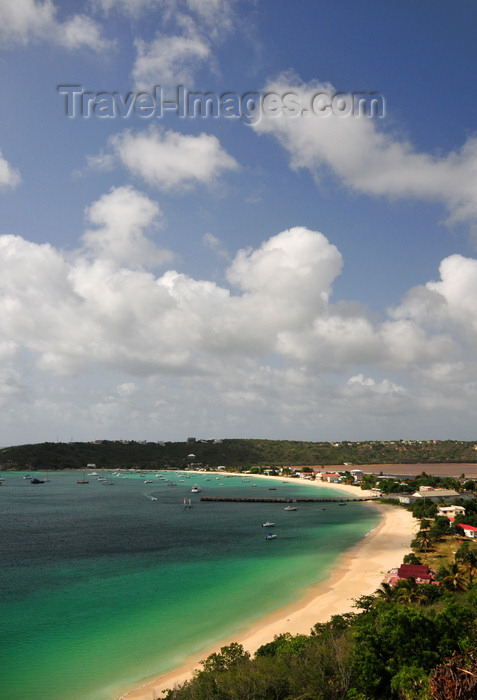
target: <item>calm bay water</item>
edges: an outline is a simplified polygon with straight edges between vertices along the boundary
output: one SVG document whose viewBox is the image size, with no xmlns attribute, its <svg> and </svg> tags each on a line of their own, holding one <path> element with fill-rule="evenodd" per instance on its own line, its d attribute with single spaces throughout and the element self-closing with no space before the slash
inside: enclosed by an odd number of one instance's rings
<svg viewBox="0 0 477 700">
<path fill-rule="evenodd" d="M 376 513 L 364 504 L 299 504 L 296 512 L 285 512 L 282 504 L 261 504 L 200 502 L 200 495 L 285 497 L 318 496 L 319 490 L 305 483 L 286 484 L 277 479 L 267 480 L 164 473 L 165 478 L 147 476 L 154 481 L 148 485 L 140 474 L 113 477 L 114 486 L 106 486 L 90 475 L 88 484 L 77 484 L 78 474 L 52 473 L 48 483 L 33 485 L 18 473 L 8 473 L 0 490 L 1 617 L 0 644 L 2 657 L 1 700 L 107 700 L 118 696 L 123 688 L 178 665 L 185 657 L 245 628 L 254 620 L 298 598 L 306 588 L 324 578 L 338 555 L 363 537 L 379 521 Z M 277 538 L 267 542 L 262 522 L 275 521 Z M 192 484 L 199 484 L 203 493 L 191 494 Z M 183 499 L 191 498 L 193 507 L 184 509 Z M 331 496 L 330 489 L 323 489 L 323 496 Z"/>
</svg>

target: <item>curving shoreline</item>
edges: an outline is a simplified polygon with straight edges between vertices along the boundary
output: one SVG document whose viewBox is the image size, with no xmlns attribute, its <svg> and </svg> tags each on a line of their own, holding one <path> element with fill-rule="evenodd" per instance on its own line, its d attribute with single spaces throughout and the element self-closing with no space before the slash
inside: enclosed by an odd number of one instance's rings
<svg viewBox="0 0 477 700">
<path fill-rule="evenodd" d="M 123 693 L 118 700 L 154 700 L 161 697 L 162 691 L 180 684 L 189 678 L 205 657 L 233 641 L 240 643 L 252 654 L 262 645 L 272 640 L 275 636 L 285 632 L 308 634 L 315 623 L 328 621 L 332 615 L 353 611 L 354 599 L 374 592 L 379 586 L 385 572 L 401 563 L 404 555 L 410 551 L 410 543 L 413 538 L 416 526 L 411 513 L 401 508 L 373 502 L 370 506 L 380 513 L 382 519 L 371 532 L 349 551 L 342 555 L 328 578 L 324 581 L 309 588 L 299 600 L 260 619 L 242 633 L 236 634 L 186 659 L 180 667 L 152 679 Z M 311 487 L 330 488 L 348 495 L 371 495 L 357 487 L 309 481 Z"/>
</svg>

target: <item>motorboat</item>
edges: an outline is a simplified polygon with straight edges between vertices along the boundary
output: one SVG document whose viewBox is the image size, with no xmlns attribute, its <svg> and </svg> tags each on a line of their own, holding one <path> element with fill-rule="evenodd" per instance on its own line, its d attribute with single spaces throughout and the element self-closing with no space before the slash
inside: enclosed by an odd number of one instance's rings
<svg viewBox="0 0 477 700">
<path fill-rule="evenodd" d="M 274 527 L 275 525 L 275 523 L 267 521 L 268 522 L 263 523 L 262 526 L 263 527 Z"/>
<path fill-rule="evenodd" d="M 276 534 L 273 533 L 269 533 L 267 534 L 265 539 L 267 539 L 267 540 L 276 538 Z"/>
<path fill-rule="evenodd" d="M 197 493 L 201 492 L 201 488 L 196 484 L 194 484 L 191 490 L 191 493 Z"/>
<path fill-rule="evenodd" d="M 285 511 L 296 511 L 298 507 L 289 505 L 284 508 Z"/>
</svg>

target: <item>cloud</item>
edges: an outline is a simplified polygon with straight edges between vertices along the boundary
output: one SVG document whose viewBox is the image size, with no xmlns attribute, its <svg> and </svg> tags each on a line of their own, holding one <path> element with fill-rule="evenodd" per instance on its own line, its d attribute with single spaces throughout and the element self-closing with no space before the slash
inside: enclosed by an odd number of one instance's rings
<svg viewBox="0 0 477 700">
<path fill-rule="evenodd" d="M 440 202 L 448 209 L 450 222 L 475 222 L 477 218 L 477 138 L 470 136 L 460 149 L 438 156 L 415 150 L 411 143 L 394 133 L 385 130 L 379 120 L 364 116 L 336 116 L 331 111 L 325 116 L 312 116 L 310 106 L 315 95 L 322 93 L 333 96 L 338 92 L 331 84 L 315 82 L 303 83 L 297 78 L 286 74 L 269 83 L 263 92 L 282 96 L 292 93 L 296 96 L 295 102 L 308 110 L 308 114 L 292 115 L 283 113 L 272 116 L 263 115 L 253 126 L 257 133 L 273 135 L 289 153 L 292 167 L 309 169 L 318 182 L 325 172 L 330 171 L 349 189 L 368 195 L 424 200 Z"/>
<path fill-rule="evenodd" d="M 97 228 L 86 231 L 81 239 L 89 255 L 121 265 L 154 267 L 170 261 L 173 257 L 171 252 L 157 248 L 153 242 L 143 234 L 143 230 L 156 225 L 161 212 L 157 204 L 131 187 L 112 188 L 108 194 L 104 195 L 87 210 L 87 219 Z"/>
<path fill-rule="evenodd" d="M 69 49 L 87 47 L 97 52 L 113 46 L 113 42 L 104 39 L 101 35 L 101 27 L 93 20 L 85 15 L 77 14 L 63 22 L 59 22 L 56 18 L 57 8 L 51 0 L 4 0 L 0 5 L 0 45 L 9 46 L 20 43 L 25 45 L 32 41 L 52 41 Z"/>
<path fill-rule="evenodd" d="M 450 329 L 454 335 L 465 341 L 472 349 L 477 350 L 477 260 L 465 257 L 459 254 L 455 254 L 447 257 L 441 261 L 439 268 L 440 280 L 436 281 L 430 281 L 424 285 L 417 286 L 408 292 L 400 305 L 391 310 L 391 315 L 395 320 L 409 319 L 426 329 Z"/>
<path fill-rule="evenodd" d="M 211 50 L 209 42 L 204 38 L 189 32 L 185 35 L 177 35 L 169 36 L 159 33 L 153 41 L 148 43 L 140 39 L 135 40 L 135 44 L 137 53 L 132 73 L 136 89 L 141 90 L 151 90 L 155 85 L 159 85 L 171 88 L 179 85 L 191 86 L 194 81 L 194 75 L 199 66 L 210 58 Z"/>
<path fill-rule="evenodd" d="M 15 188 L 21 181 L 21 177 L 19 171 L 14 169 L 3 156 L 0 149 L 0 187 L 8 187 Z"/>
<path fill-rule="evenodd" d="M 185 13 L 191 13 L 199 21 L 209 27 L 224 29 L 230 29 L 233 16 L 233 10 L 236 0 L 92 0 L 92 5 L 106 14 L 113 10 L 117 10 L 127 15 L 138 16 L 146 12 L 150 12 L 155 9 L 162 12 L 165 20 L 181 20 Z"/>
<path fill-rule="evenodd" d="M 132 4 L 119 0 L 98 0 L 97 4 L 106 12 L 116 8 L 133 15 L 137 16 L 146 11 L 150 12 L 156 9 L 161 11 L 162 28 L 150 42 L 137 38 L 135 44 L 137 55 L 131 72 L 137 90 L 149 90 L 157 84 L 170 89 L 179 85 L 193 86 L 196 71 L 207 63 L 213 63 L 214 59 L 212 51 L 214 45 L 220 44 L 234 28 L 234 0 L 184 0 L 180 2 L 173 0 L 136 0 Z"/>
<path fill-rule="evenodd" d="M 163 190 L 172 190 L 191 187 L 198 184 L 212 185 L 222 171 L 238 169 L 238 163 L 222 148 L 219 141 L 215 136 L 202 133 L 197 136 L 185 135 L 172 131 L 151 128 L 145 131 L 135 133 L 128 130 L 112 137 L 109 141 L 115 155 L 132 174 L 139 177 L 149 184 Z"/>
<path fill-rule="evenodd" d="M 114 46 L 114 42 L 104 38 L 101 33 L 101 27 L 93 20 L 89 17 L 84 15 L 75 15 L 70 19 L 56 26 L 56 35 L 58 43 L 69 49 L 77 49 L 83 47 L 87 47 L 98 52 L 104 51 Z"/>
<path fill-rule="evenodd" d="M 16 236 L 0 235 L 0 358 L 0 401 L 7 402 L 20 423 L 35 416 L 39 426 L 48 418 L 62 424 L 93 421 L 110 437 L 127 423 L 138 437 L 147 426 L 146 437 L 154 434 L 154 425 L 177 434 L 177 424 L 210 433 L 216 424 L 221 434 L 269 434 L 272 426 L 277 438 L 289 429 L 306 438 L 319 426 L 329 433 L 339 421 L 344 438 L 350 425 L 358 436 L 369 420 L 391 435 L 398 415 L 402 426 L 412 416 L 412 431 L 432 428 L 432 420 L 447 410 L 464 411 L 473 417 L 477 403 L 474 323 L 477 318 L 474 289 L 477 261 L 459 257 L 443 260 L 440 280 L 413 290 L 382 319 L 353 301 L 333 303 L 333 288 L 338 275 L 347 273 L 340 251 L 322 233 L 299 226 L 276 233 L 254 248 L 238 250 L 227 266 L 224 284 L 192 277 L 169 267 L 159 272 L 151 269 L 170 261 L 171 253 L 156 246 L 151 236 L 162 216 L 158 204 L 132 187 L 116 187 L 103 195 L 86 210 L 87 225 L 80 250 L 63 251 Z M 81 395 L 74 403 L 67 398 L 72 391 Z M 78 393 L 77 382 L 86 386 Z"/>
<path fill-rule="evenodd" d="M 323 371 L 344 371 L 359 364 L 405 367 L 412 363 L 453 361 L 453 345 L 442 333 L 429 338 L 414 320 L 395 319 L 373 324 L 357 306 L 354 311 L 329 303 L 333 283 L 342 268 L 341 254 L 322 234 L 298 226 L 271 237 L 258 248 L 238 251 L 226 273 L 231 289 L 206 280 L 197 280 L 171 269 L 156 278 L 143 267 L 166 262 L 171 253 L 159 249 L 143 234 L 159 216 L 159 206 L 135 189 L 123 187 L 109 191 L 87 209 L 87 218 L 96 227 L 85 232 L 82 239 L 84 248 L 67 258 L 50 246 L 39 246 L 15 237 L 2 237 L 2 264 L 8 267 L 2 280 L 4 337 L 39 353 L 40 366 L 66 372 L 98 361 L 141 376 L 169 370 L 208 376 L 217 359 L 225 362 L 239 356 L 255 361 L 260 357 L 273 355 L 291 364 L 306 367 L 313 374 Z"/>
</svg>

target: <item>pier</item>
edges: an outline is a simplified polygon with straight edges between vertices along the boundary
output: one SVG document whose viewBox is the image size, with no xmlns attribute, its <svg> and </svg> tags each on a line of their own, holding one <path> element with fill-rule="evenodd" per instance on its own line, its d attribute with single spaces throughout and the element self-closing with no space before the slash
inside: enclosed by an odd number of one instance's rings
<svg viewBox="0 0 477 700">
<path fill-rule="evenodd" d="M 210 502 L 232 502 L 255 503 L 305 503 L 309 502 L 326 503 L 332 503 L 334 502 L 341 503 L 371 501 L 379 500 L 380 496 L 370 497 L 359 497 L 355 498 L 351 497 L 333 498 L 279 498 L 253 497 L 226 497 L 204 496 L 199 500 Z"/>
</svg>

